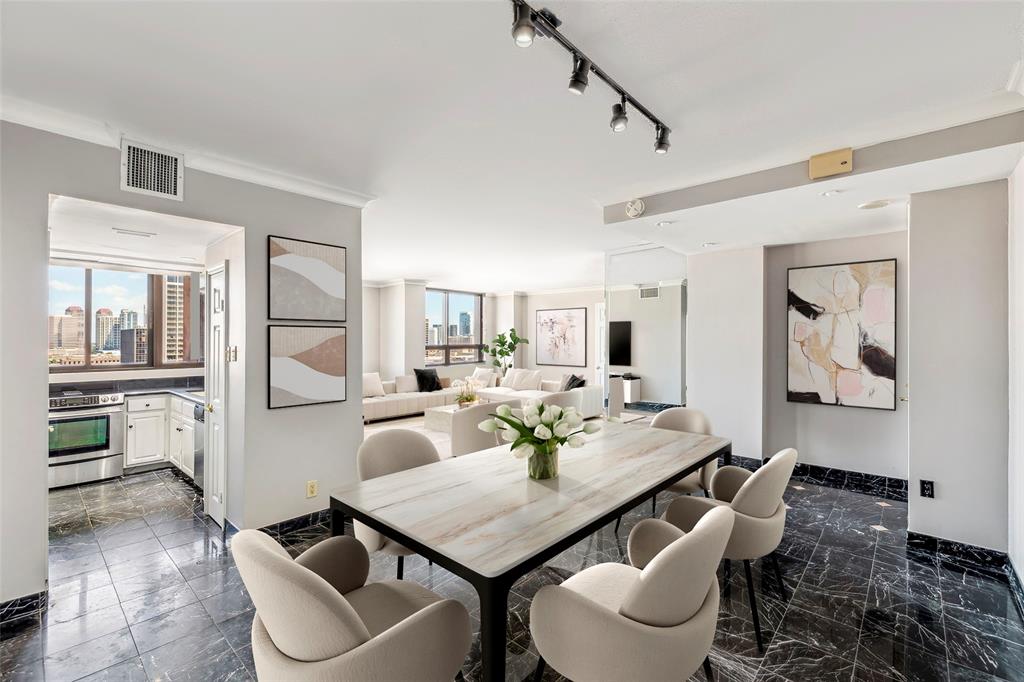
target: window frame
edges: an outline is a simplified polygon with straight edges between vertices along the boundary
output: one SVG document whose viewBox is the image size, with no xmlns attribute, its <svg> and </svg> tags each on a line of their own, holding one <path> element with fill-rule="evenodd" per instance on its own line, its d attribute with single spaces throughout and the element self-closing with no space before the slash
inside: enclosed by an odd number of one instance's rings
<svg viewBox="0 0 1024 682">
<path fill-rule="evenodd" d="M 437 345 L 427 344 L 425 338 L 424 351 L 424 368 L 479 364 L 483 362 L 483 294 L 476 292 L 426 287 L 425 293 L 430 292 L 441 293 L 443 298 L 442 313 L 445 343 Z M 476 307 L 479 312 L 475 325 L 477 338 L 481 341 L 477 344 L 454 344 L 448 343 L 449 309 L 449 294 L 455 294 L 466 295 L 475 297 Z M 451 362 L 451 350 L 464 350 L 471 349 L 476 350 L 476 360 Z M 426 353 L 431 350 L 442 350 L 444 357 L 444 362 L 440 364 L 426 364 Z"/>
<path fill-rule="evenodd" d="M 129 371 L 141 371 L 159 369 L 196 369 L 205 367 L 205 360 L 200 362 L 164 362 L 165 341 L 163 334 L 163 294 L 158 285 L 160 278 L 168 274 L 192 274 L 188 272 L 174 273 L 149 271 L 142 268 L 94 267 L 92 264 L 63 260 L 52 261 L 47 265 L 58 265 L 66 267 L 81 267 L 84 272 L 84 361 L 82 365 L 49 365 L 49 374 L 66 374 Z M 93 346 L 94 306 L 92 291 L 93 270 L 104 270 L 141 272 L 147 276 L 147 298 L 149 341 L 147 345 L 147 359 L 146 363 L 114 364 L 92 364 Z"/>
</svg>

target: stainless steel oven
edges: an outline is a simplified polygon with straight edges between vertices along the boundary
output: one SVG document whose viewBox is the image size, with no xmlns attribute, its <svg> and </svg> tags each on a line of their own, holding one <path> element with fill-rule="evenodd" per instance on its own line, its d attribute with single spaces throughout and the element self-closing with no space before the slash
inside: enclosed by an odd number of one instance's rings
<svg viewBox="0 0 1024 682">
<path fill-rule="evenodd" d="M 53 488 L 109 478 L 121 475 L 123 471 L 124 441 L 124 429 L 123 394 L 84 395 L 77 394 L 50 398 L 48 441 L 49 487 Z"/>
</svg>

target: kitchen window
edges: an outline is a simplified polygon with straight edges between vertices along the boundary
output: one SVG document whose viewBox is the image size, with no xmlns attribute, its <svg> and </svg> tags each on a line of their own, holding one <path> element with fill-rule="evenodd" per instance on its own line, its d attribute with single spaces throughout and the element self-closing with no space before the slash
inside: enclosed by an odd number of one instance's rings
<svg viewBox="0 0 1024 682">
<path fill-rule="evenodd" d="M 68 372 L 202 366 L 202 303 L 199 290 L 200 275 L 195 273 L 156 273 L 129 269 L 88 267 L 62 262 L 49 267 L 48 354 L 51 373 Z"/>
</svg>

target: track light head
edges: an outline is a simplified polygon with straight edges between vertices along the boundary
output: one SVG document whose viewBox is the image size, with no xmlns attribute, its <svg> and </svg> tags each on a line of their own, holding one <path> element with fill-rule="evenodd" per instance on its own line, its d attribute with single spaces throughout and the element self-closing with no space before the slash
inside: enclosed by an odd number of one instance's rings
<svg viewBox="0 0 1024 682">
<path fill-rule="evenodd" d="M 520 47 L 527 47 L 531 46 L 536 35 L 536 29 L 531 15 L 531 11 L 525 4 L 515 3 L 514 8 L 514 21 L 511 33 L 516 45 Z"/>
<path fill-rule="evenodd" d="M 670 148 L 669 137 L 669 130 L 659 125 L 656 130 L 656 141 L 654 151 L 659 154 L 666 154 Z"/>
<path fill-rule="evenodd" d="M 583 58 L 574 58 L 574 66 L 572 75 L 569 82 L 568 91 L 574 94 L 581 95 L 586 91 L 591 64 L 590 60 Z"/>
<path fill-rule="evenodd" d="M 620 103 L 613 104 L 612 115 L 610 125 L 612 131 L 617 133 L 626 130 L 628 123 L 628 119 L 625 107 L 625 99 Z"/>
</svg>

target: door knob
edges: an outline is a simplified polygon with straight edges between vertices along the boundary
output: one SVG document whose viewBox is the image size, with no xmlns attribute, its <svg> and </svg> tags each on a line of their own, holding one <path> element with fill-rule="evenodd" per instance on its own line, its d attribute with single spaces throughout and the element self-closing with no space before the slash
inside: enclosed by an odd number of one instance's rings
<svg viewBox="0 0 1024 682">
<path fill-rule="evenodd" d="M 214 407 L 212 403 L 210 404 L 208 404 L 206 409 L 209 413 L 213 413 L 214 411 Z"/>
</svg>

